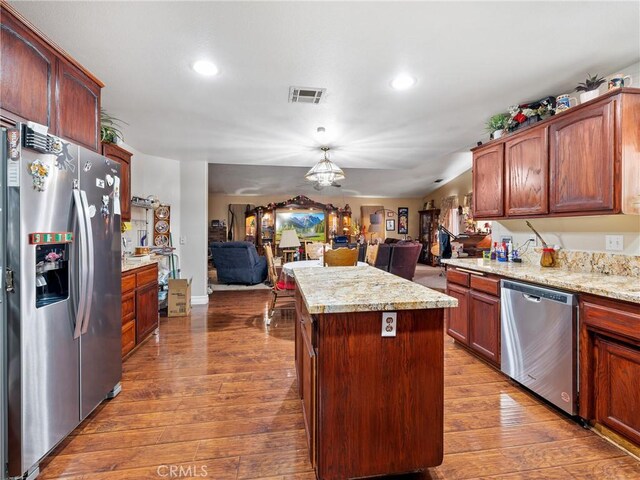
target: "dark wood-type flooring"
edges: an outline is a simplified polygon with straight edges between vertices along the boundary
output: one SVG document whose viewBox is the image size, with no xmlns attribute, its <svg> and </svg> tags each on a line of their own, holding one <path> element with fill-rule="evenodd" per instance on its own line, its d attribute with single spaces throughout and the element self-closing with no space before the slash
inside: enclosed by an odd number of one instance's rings
<svg viewBox="0 0 640 480">
<path fill-rule="evenodd" d="M 270 292 L 257 290 L 241 292 L 213 292 L 209 308 L 195 306 L 191 318 L 162 318 L 159 335 L 152 338 L 125 361 L 121 395 L 101 405 L 42 465 L 41 479 L 149 479 L 178 478 L 311 480 L 315 477 L 309 465 L 300 402 L 297 396 L 293 357 L 294 310 L 279 308 L 271 328 L 267 329 L 263 321 Z M 445 457 L 443 465 L 424 473 L 401 477 L 407 480 L 489 478 L 512 479 L 640 479 L 640 463 L 595 434 L 576 425 L 528 393 L 506 381 L 504 377 L 457 346 L 447 337 L 445 355 Z M 291 307 L 287 299 L 278 299 L 281 306 Z"/>
</svg>

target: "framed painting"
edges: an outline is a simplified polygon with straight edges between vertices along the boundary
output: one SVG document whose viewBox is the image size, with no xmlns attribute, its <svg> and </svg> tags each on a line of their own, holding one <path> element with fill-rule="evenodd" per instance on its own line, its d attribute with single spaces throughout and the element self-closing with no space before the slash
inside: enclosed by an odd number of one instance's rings
<svg viewBox="0 0 640 480">
<path fill-rule="evenodd" d="M 386 231 L 395 231 L 395 219 L 387 219 L 386 222 Z"/>
<path fill-rule="evenodd" d="M 293 211 L 287 210 L 281 211 L 277 210 L 275 222 L 276 234 L 276 243 L 278 243 L 283 229 L 294 229 L 300 241 L 325 242 L 325 213 L 308 210 L 301 210 Z"/>
</svg>

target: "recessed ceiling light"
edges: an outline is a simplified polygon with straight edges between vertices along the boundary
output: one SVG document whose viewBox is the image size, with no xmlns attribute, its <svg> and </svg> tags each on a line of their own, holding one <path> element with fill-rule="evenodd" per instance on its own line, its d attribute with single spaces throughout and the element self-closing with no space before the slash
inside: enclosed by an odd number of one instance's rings
<svg viewBox="0 0 640 480">
<path fill-rule="evenodd" d="M 210 61 L 205 60 L 201 60 L 195 62 L 192 66 L 193 70 L 200 74 L 204 76 L 213 76 L 219 73 L 218 67 Z"/>
<path fill-rule="evenodd" d="M 416 83 L 416 79 L 410 75 L 404 74 L 399 74 L 391 83 L 392 88 L 399 90 L 403 90 L 407 89 L 411 87 Z"/>
<path fill-rule="evenodd" d="M 324 135 L 326 131 L 325 127 L 317 127 L 317 134 L 320 135 Z"/>
</svg>

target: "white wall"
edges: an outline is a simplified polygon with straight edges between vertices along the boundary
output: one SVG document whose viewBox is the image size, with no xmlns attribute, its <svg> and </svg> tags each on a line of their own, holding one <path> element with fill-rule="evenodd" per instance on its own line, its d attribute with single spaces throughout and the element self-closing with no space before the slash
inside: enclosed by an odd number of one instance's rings
<svg viewBox="0 0 640 480">
<path fill-rule="evenodd" d="M 176 254 L 181 255 L 179 241 L 181 227 L 180 202 L 180 161 L 148 155 L 143 153 L 128 145 L 124 144 L 121 146 L 133 154 L 131 169 L 131 195 L 145 198 L 151 195 L 155 195 L 161 203 L 171 205 L 171 211 L 177 214 L 172 215 L 170 224 L 173 243 L 176 248 Z M 147 245 L 153 245 L 153 212 L 132 206 L 132 231 L 126 232 L 125 236 L 132 241 L 133 246 L 138 245 L 138 236 L 137 231 L 145 228 L 144 221 L 148 220 L 147 230 L 148 234 Z"/>
<path fill-rule="evenodd" d="M 180 209 L 181 223 L 180 237 L 185 241 L 181 248 L 184 253 L 181 257 L 182 278 L 192 278 L 192 304 L 208 304 L 207 285 L 207 268 L 208 254 L 207 249 L 208 185 L 208 164 L 203 161 L 186 161 L 180 163 L 180 173 L 179 178 L 181 197 Z"/>
</svg>

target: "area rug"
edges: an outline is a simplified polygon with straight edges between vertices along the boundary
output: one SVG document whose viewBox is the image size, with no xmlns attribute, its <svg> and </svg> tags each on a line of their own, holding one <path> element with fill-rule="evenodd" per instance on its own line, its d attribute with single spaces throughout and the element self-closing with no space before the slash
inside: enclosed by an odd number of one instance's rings
<svg viewBox="0 0 640 480">
<path fill-rule="evenodd" d="M 440 273 L 444 271 L 443 269 L 420 264 L 417 264 L 416 271 L 413 280 L 416 283 L 420 284 L 429 288 L 438 290 L 444 292 L 446 288 L 446 278 L 443 274 L 441 277 Z"/>
<path fill-rule="evenodd" d="M 269 290 L 272 288 L 267 285 L 263 283 L 258 284 L 254 285 L 249 285 L 227 284 L 218 283 L 217 277 L 215 269 L 209 269 L 208 274 L 208 288 L 209 292 L 216 291 L 236 291 L 259 290 Z"/>
</svg>

